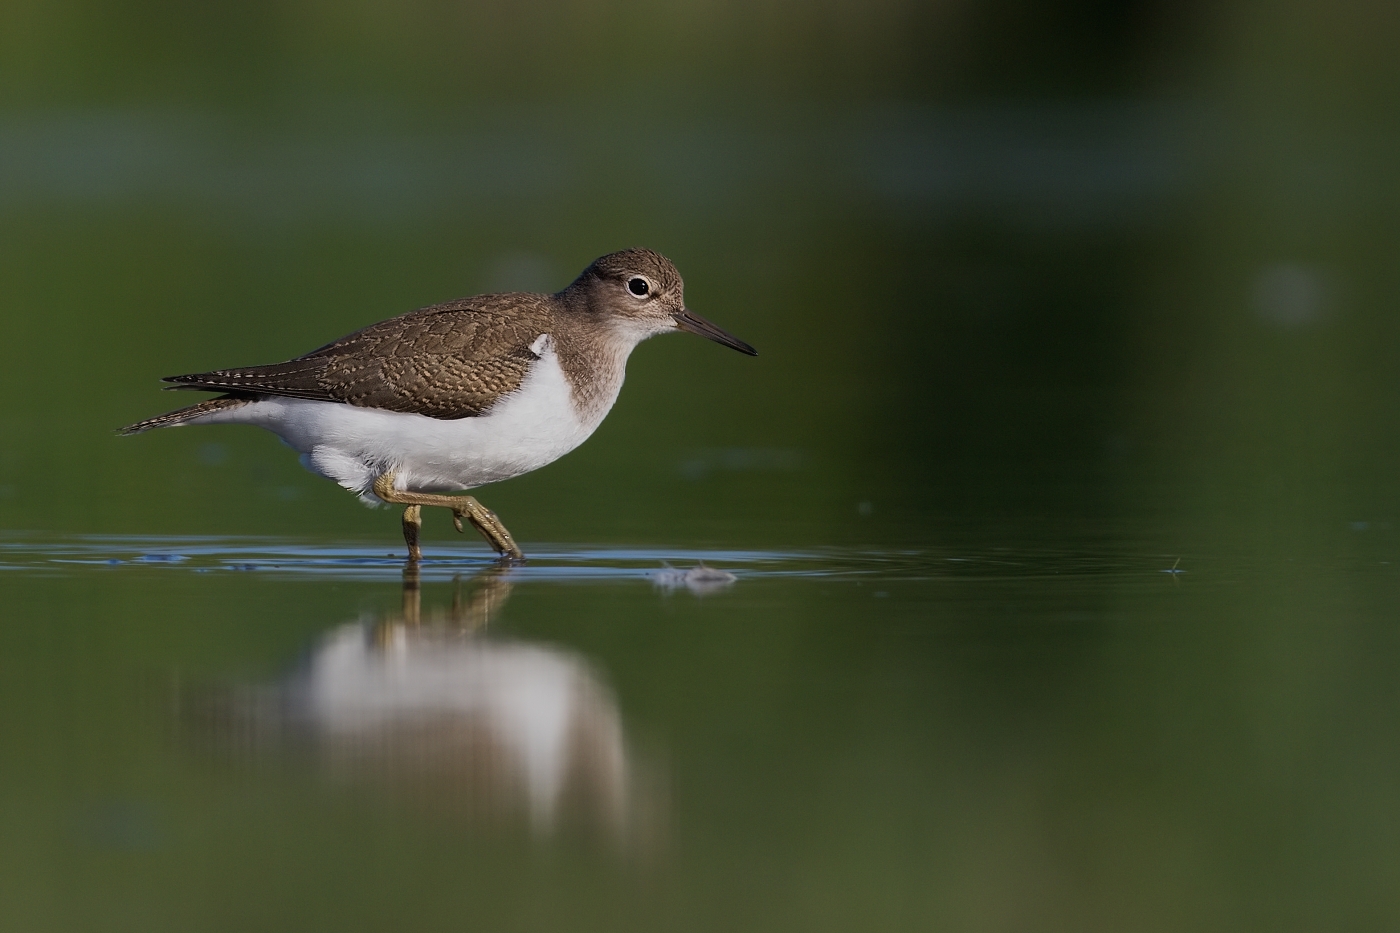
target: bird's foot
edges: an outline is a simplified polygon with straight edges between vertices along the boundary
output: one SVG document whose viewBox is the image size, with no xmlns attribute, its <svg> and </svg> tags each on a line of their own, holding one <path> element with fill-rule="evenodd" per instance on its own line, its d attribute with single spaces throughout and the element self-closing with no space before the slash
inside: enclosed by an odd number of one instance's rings
<svg viewBox="0 0 1400 933">
<path fill-rule="evenodd" d="M 507 529 L 495 514 L 470 496 L 454 497 L 458 501 L 452 506 L 453 522 L 457 532 L 464 532 L 463 518 L 467 519 L 486 540 L 496 549 L 502 560 L 514 563 L 524 562 L 524 556 Z"/>
<path fill-rule="evenodd" d="M 465 531 L 461 519 L 466 518 L 498 553 L 502 560 L 517 563 L 524 562 L 524 555 L 498 517 L 471 496 L 457 496 L 411 492 L 394 488 L 394 474 L 388 471 L 377 478 L 372 487 L 374 494 L 384 502 L 406 505 L 403 520 L 404 537 L 409 549 L 409 562 L 418 562 L 421 558 L 421 550 L 418 543 L 421 526 L 421 506 L 440 506 L 452 511 L 454 524 L 459 532 Z"/>
</svg>

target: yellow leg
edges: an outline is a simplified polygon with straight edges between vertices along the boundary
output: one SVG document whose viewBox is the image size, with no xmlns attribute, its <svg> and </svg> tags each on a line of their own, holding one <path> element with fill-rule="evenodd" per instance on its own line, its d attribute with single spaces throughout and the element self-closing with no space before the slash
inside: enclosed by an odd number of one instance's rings
<svg viewBox="0 0 1400 933">
<path fill-rule="evenodd" d="M 405 507 L 402 519 L 402 525 L 403 533 L 408 549 L 410 561 L 416 563 L 421 560 L 421 550 L 419 542 L 421 527 L 421 505 L 409 505 Z"/>
<path fill-rule="evenodd" d="M 495 515 L 470 496 L 455 496 L 409 492 L 393 489 L 394 473 L 388 472 L 377 478 L 373 485 L 373 493 L 383 501 L 407 506 L 403 519 L 405 539 L 409 546 L 411 560 L 417 560 L 421 554 L 417 546 L 417 531 L 421 523 L 420 506 L 438 506 L 451 509 L 455 528 L 463 532 L 462 519 L 466 518 L 498 553 L 514 560 L 523 560 L 524 556 L 506 528 Z"/>
</svg>

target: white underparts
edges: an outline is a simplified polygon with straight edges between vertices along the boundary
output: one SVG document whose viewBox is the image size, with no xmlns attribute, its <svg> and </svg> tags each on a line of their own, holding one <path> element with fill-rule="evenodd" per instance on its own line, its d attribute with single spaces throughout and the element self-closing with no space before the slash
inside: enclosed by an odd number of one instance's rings
<svg viewBox="0 0 1400 933">
<path fill-rule="evenodd" d="M 534 362 L 518 390 L 502 398 L 484 415 L 453 420 L 434 419 L 422 415 L 359 407 L 343 403 L 267 396 L 242 407 L 217 411 L 188 423 L 242 423 L 267 428 L 300 453 L 304 467 L 357 493 L 369 504 L 380 502 L 370 491 L 375 478 L 392 470 L 397 488 L 420 492 L 457 492 L 517 476 L 543 466 L 574 449 L 594 431 L 615 400 L 622 383 L 621 367 L 606 388 L 604 403 L 585 413 L 579 411 L 549 335 L 541 334 L 529 347 L 540 359 Z"/>
</svg>

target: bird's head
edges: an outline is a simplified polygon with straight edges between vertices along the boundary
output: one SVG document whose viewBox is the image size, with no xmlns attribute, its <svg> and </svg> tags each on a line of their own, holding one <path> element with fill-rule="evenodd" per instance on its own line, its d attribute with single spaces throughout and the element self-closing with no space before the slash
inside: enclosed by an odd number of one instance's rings
<svg viewBox="0 0 1400 933">
<path fill-rule="evenodd" d="M 637 248 L 611 253 L 595 260 L 560 296 L 583 305 L 590 313 L 606 318 L 613 326 L 636 342 L 653 335 L 677 329 L 695 333 L 749 355 L 757 355 L 754 348 L 686 308 L 683 297 L 683 280 L 674 265 L 665 257 L 653 251 Z"/>
</svg>

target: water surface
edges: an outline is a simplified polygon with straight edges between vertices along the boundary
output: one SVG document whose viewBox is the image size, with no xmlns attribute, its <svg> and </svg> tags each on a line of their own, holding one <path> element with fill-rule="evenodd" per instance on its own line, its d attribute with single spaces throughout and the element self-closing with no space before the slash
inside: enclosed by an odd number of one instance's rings
<svg viewBox="0 0 1400 933">
<path fill-rule="evenodd" d="M 905 928 L 928 916 L 961 917 L 973 929 L 999 918 L 1107 927 L 1156 910 L 1183 925 L 1214 917 L 1222 904 L 1259 917 L 1324 905 L 1340 913 L 1367 902 L 1391 864 L 1399 642 L 1392 619 L 1400 578 L 1381 549 L 1283 562 L 1229 554 L 1195 557 L 1104 547 L 990 547 L 979 551 L 822 549 L 763 551 L 537 546 L 527 566 L 501 569 L 479 545 L 436 546 L 416 575 L 382 545 L 279 539 L 45 536 L 11 536 L 0 544 L 0 673 L 7 912 L 70 928 L 381 928 L 453 922 L 548 929 Z M 687 573 L 700 565 L 730 574 L 687 586 Z"/>
</svg>

